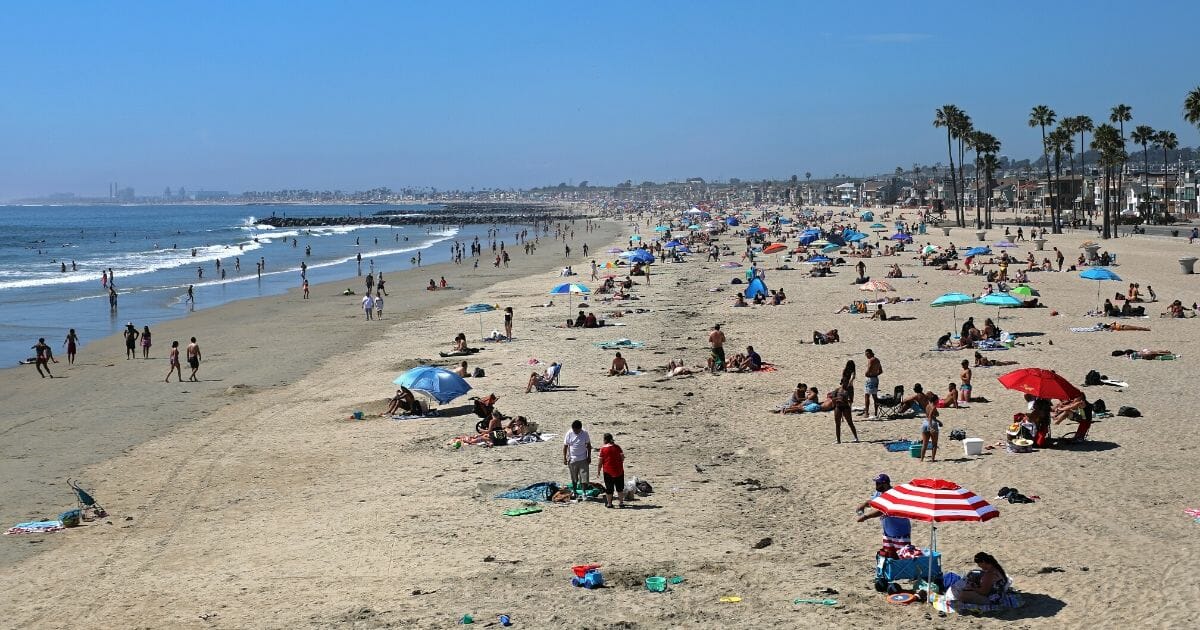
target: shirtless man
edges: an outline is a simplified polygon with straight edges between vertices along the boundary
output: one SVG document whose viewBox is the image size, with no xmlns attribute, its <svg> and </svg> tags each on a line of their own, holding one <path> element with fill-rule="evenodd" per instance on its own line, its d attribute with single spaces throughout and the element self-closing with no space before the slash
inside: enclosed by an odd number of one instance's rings
<svg viewBox="0 0 1200 630">
<path fill-rule="evenodd" d="M 960 403 L 969 403 L 971 398 L 972 386 L 972 370 L 969 361 L 965 359 L 961 363 L 962 370 L 960 374 L 961 383 L 958 388 L 959 397 L 958 398 Z"/>
<path fill-rule="evenodd" d="M 867 359 L 867 366 L 864 373 L 865 377 L 864 388 L 864 410 L 858 414 L 869 418 L 867 419 L 874 419 L 879 413 L 878 393 L 879 383 L 879 377 L 883 372 L 880 360 L 877 358 L 871 349 L 867 349 L 864 354 Z M 875 416 L 870 415 L 871 404 L 873 401 L 875 408 Z"/>
<path fill-rule="evenodd" d="M 625 375 L 629 371 L 626 359 L 622 357 L 621 353 L 617 352 L 612 362 L 608 376 Z"/>
<path fill-rule="evenodd" d="M 726 336 L 721 330 L 720 324 L 715 324 L 708 338 L 711 348 L 710 369 L 713 372 L 725 370 L 725 356 L 723 346 L 726 340 Z"/>
<path fill-rule="evenodd" d="M 186 353 L 187 361 L 191 370 L 189 381 L 198 381 L 196 376 L 201 360 L 201 351 L 195 337 L 191 337 L 190 342 L 186 349 Z"/>
</svg>

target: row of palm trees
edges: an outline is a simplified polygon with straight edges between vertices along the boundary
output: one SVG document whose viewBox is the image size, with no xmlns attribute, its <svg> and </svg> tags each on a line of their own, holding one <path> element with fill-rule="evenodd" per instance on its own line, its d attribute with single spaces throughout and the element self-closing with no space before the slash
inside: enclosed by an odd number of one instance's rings
<svg viewBox="0 0 1200 630">
<path fill-rule="evenodd" d="M 1107 123 L 1097 126 L 1088 115 L 1060 117 L 1047 105 L 1037 105 L 1031 109 L 1028 126 L 1040 129 L 1047 180 L 1050 191 L 1051 222 L 1053 233 L 1061 233 L 1062 215 L 1060 200 L 1063 159 L 1065 155 L 1074 174 L 1075 136 L 1079 138 L 1078 150 L 1082 172 L 1086 173 L 1087 134 L 1092 134 L 1090 148 L 1098 153 L 1104 180 L 1102 238 L 1116 236 L 1112 227 L 1116 209 L 1112 204 L 1112 185 L 1115 179 L 1117 196 L 1124 190 L 1124 166 L 1130 157 L 1126 149 L 1125 122 L 1132 122 L 1132 108 L 1124 103 L 1111 108 Z M 991 199 L 994 172 L 998 167 L 999 140 L 993 135 L 975 129 L 970 116 L 959 107 L 948 103 L 935 111 L 934 127 L 945 129 L 946 134 L 956 226 L 966 227 L 964 203 L 966 194 L 963 168 L 966 151 L 974 151 L 975 172 L 984 176 L 986 206 L 982 215 L 977 201 L 975 223 L 977 229 L 990 229 L 992 225 Z M 1178 139 L 1174 131 L 1156 130 L 1147 125 L 1137 125 L 1128 138 L 1143 149 L 1143 179 L 1148 184 L 1149 146 L 1162 150 L 1165 180 L 1168 152 L 1178 148 Z M 1200 86 L 1186 94 L 1183 110 L 1184 120 L 1200 128 Z M 975 179 L 976 199 L 980 197 L 978 174 Z M 954 171 L 956 151 L 958 159 L 958 172 Z M 1081 191 L 1081 200 L 1090 203 Z"/>
</svg>

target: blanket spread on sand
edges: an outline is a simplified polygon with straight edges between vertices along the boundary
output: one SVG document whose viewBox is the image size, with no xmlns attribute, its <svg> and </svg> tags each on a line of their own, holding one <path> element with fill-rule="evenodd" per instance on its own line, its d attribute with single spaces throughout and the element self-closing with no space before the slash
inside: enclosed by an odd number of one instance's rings
<svg viewBox="0 0 1200 630">
<path fill-rule="evenodd" d="M 64 530 L 62 521 L 58 520 L 49 520 L 45 521 L 39 521 L 19 523 L 5 531 L 5 535 L 36 533 L 50 533 Z"/>
</svg>

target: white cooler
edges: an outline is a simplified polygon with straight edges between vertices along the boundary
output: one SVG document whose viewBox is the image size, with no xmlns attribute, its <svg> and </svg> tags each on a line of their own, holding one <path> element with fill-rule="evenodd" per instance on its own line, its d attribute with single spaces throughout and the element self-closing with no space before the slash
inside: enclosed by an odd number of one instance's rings
<svg viewBox="0 0 1200 630">
<path fill-rule="evenodd" d="M 979 438 L 964 438 L 963 443 L 964 451 L 966 456 L 977 456 L 982 454 L 983 446 L 983 439 Z"/>
</svg>

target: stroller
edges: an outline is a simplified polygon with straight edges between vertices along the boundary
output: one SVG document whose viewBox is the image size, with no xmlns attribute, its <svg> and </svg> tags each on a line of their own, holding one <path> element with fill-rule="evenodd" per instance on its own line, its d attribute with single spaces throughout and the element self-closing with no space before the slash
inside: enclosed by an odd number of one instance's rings
<svg viewBox="0 0 1200 630">
<path fill-rule="evenodd" d="M 471 399 L 473 407 L 473 413 L 486 421 L 491 417 L 495 404 L 499 398 L 493 394 L 490 394 L 484 398 L 472 397 Z"/>
<path fill-rule="evenodd" d="M 67 483 L 75 493 L 81 514 L 90 510 L 95 518 L 102 518 L 107 516 L 107 512 L 95 499 L 90 493 L 79 486 L 78 482 L 68 479 Z"/>
</svg>

